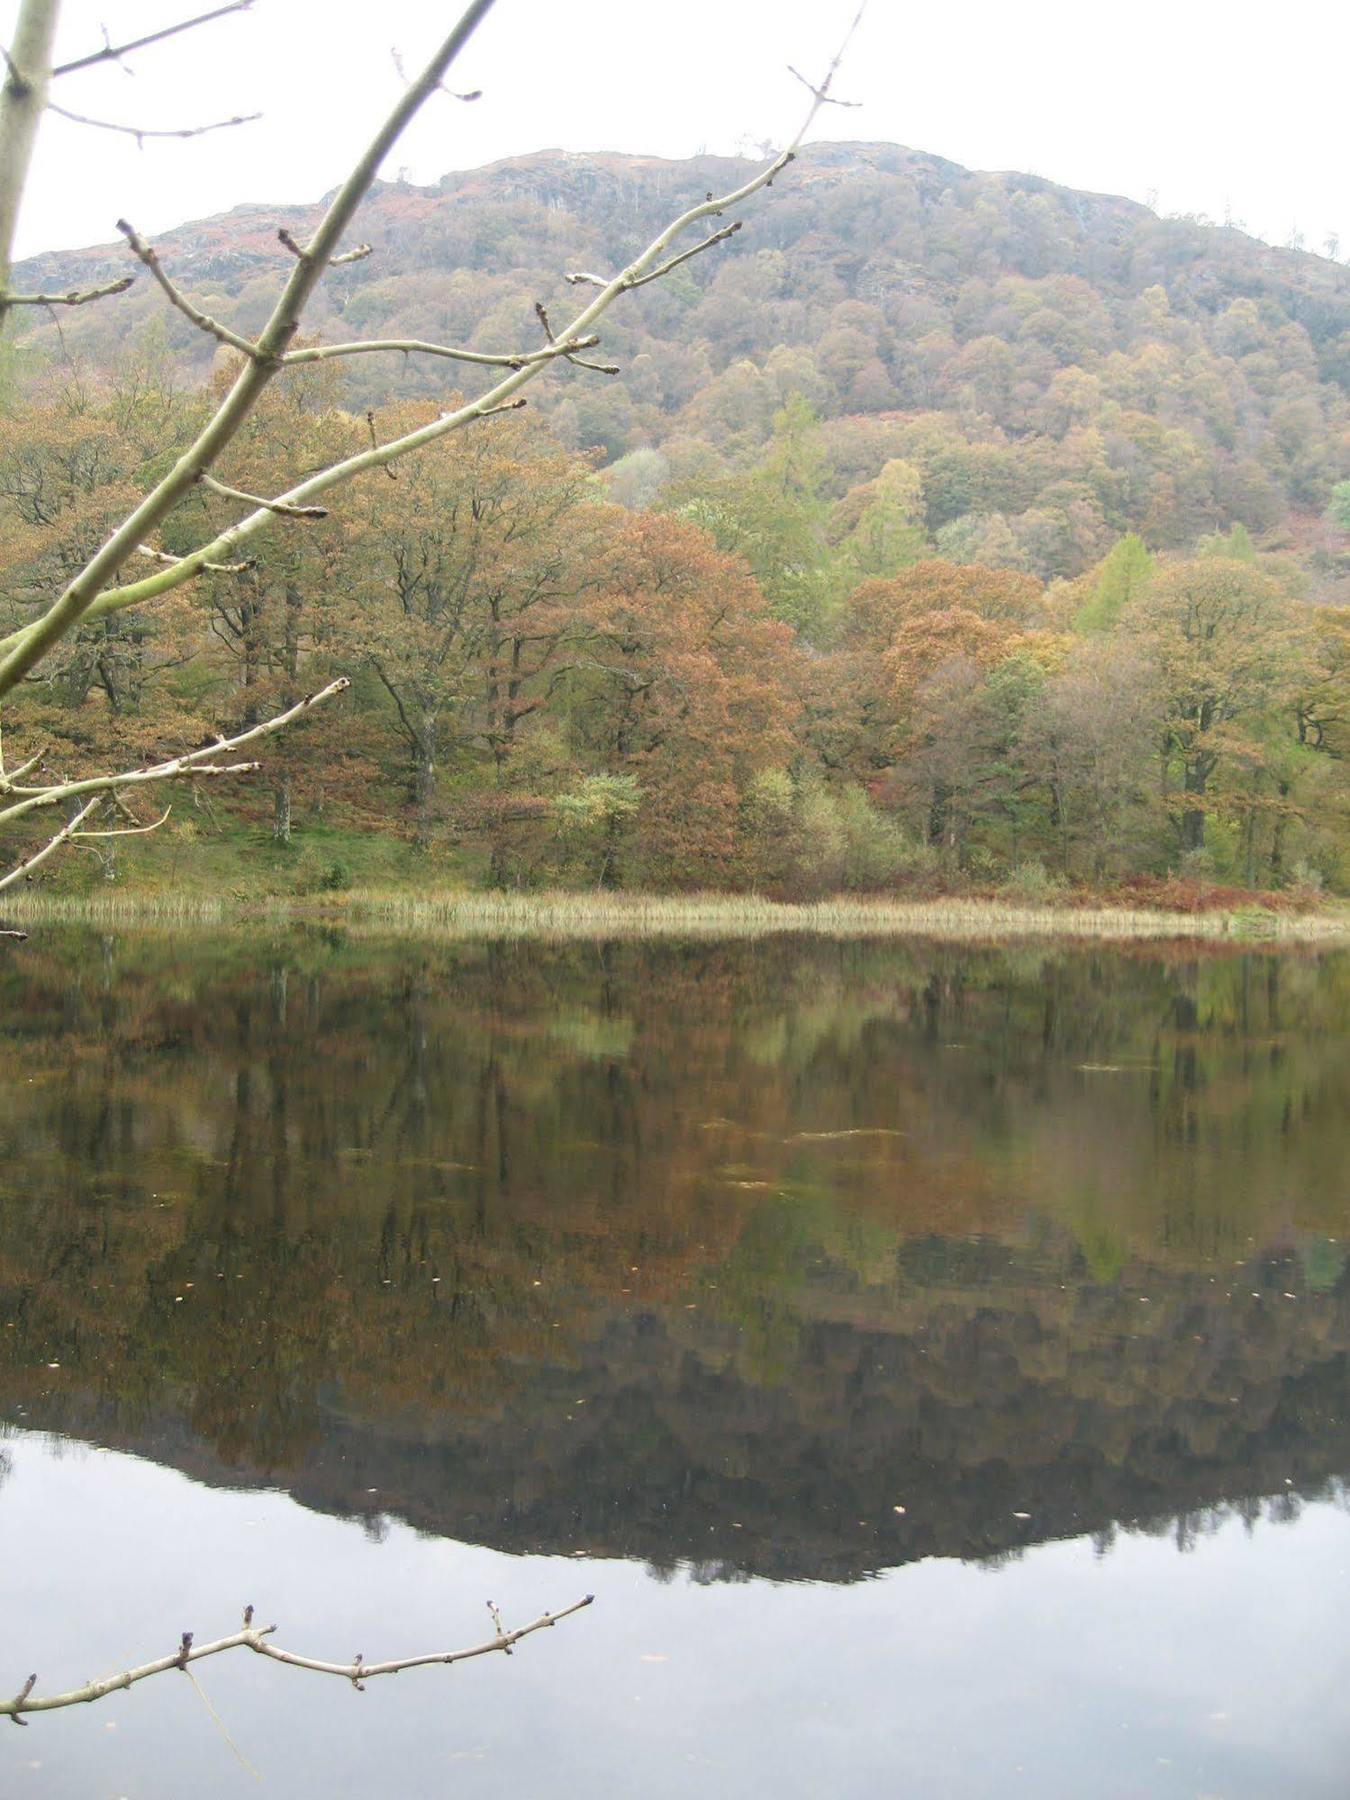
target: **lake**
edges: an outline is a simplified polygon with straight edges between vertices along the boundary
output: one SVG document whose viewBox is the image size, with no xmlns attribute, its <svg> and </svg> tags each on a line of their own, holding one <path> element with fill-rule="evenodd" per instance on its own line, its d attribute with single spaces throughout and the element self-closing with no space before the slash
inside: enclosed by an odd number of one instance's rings
<svg viewBox="0 0 1350 1800">
<path fill-rule="evenodd" d="M 490 1636 L 489 1600 L 512 1626 L 594 1592 L 596 1605 L 501 1656 L 351 1685 L 236 1652 L 0 1734 L 0 1793 L 38 1797 L 230 1795 L 565 1796 L 1344 1796 L 1350 1764 L 1350 1500 L 1350 953 L 1004 948 L 774 939 L 721 945 L 418 943 L 263 928 L 201 936 L 46 929 L 0 958 L 0 1596 L 9 1692 L 57 1690 L 231 1631 L 252 1602 L 286 1647 L 339 1662 L 453 1648 Z"/>
</svg>

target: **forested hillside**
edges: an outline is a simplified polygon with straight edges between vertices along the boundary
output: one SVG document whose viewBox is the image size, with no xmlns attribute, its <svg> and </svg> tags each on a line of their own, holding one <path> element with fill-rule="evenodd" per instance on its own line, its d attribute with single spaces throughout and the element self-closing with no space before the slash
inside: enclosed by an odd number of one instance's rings
<svg viewBox="0 0 1350 1800">
<path fill-rule="evenodd" d="M 41 733 L 70 766 L 111 746 L 150 753 L 250 719 L 335 671 L 355 677 L 352 700 L 270 755 L 268 784 L 188 810 L 201 840 L 227 839 L 239 819 L 315 846 L 373 825 L 419 848 L 422 869 L 493 882 L 753 886 L 783 893 L 910 884 L 1108 885 L 1178 874 L 1255 886 L 1343 886 L 1347 879 L 1347 669 L 1350 663 L 1350 271 L 1330 261 L 1025 176 L 977 174 L 891 145 L 819 145 L 758 200 L 739 233 L 616 309 L 596 356 L 619 373 L 563 368 L 531 392 L 531 411 L 366 483 L 324 519 L 280 525 L 248 567 L 205 578 L 164 605 L 86 626 L 4 722 L 27 745 Z M 318 340 L 413 338 L 497 352 L 541 344 L 540 301 L 558 331 L 586 292 L 567 273 L 612 273 L 684 202 L 737 179 L 736 163 L 540 153 L 421 188 L 385 183 L 362 214 L 372 256 L 334 272 L 307 324 Z M 85 556 L 136 485 L 184 440 L 222 371 L 201 362 L 204 340 L 145 280 L 120 300 L 34 322 L 7 355 L 8 416 L 0 430 L 0 529 L 10 570 L 7 628 L 26 619 L 25 594 Z M 431 415 L 467 373 L 447 359 L 381 353 L 290 379 L 233 449 L 225 478 L 250 493 L 282 491 L 292 471 Z M 249 333 L 259 326 L 285 255 L 276 228 L 304 231 L 311 212 L 251 206 L 163 236 L 159 255 L 200 307 Z M 126 272 L 124 248 L 37 258 L 22 278 L 49 291 Z M 148 551 L 181 552 L 233 517 L 228 502 L 203 494 Z M 339 847 L 278 880 L 343 883 L 352 858 Z"/>
</svg>

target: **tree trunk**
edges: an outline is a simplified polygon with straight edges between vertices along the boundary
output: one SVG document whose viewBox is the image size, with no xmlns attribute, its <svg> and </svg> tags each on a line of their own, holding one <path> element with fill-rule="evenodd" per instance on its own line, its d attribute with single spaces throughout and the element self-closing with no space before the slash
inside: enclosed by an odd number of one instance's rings
<svg viewBox="0 0 1350 1800">
<path fill-rule="evenodd" d="M 288 769 L 281 774 L 274 790 L 274 805 L 273 836 L 275 841 L 286 844 L 291 843 L 292 819 L 292 776 Z"/>
<path fill-rule="evenodd" d="M 429 849 L 431 842 L 432 815 L 435 787 L 435 764 L 434 749 L 424 742 L 419 748 L 415 771 L 414 794 L 416 812 L 415 845 L 420 850 Z"/>
<path fill-rule="evenodd" d="M 1188 854 L 1203 850 L 1205 845 L 1205 811 L 1202 805 L 1191 805 L 1183 810 L 1180 824 L 1181 846 L 1183 853 Z M 1187 762 L 1183 777 L 1183 792 L 1189 797 L 1202 802 L 1206 791 L 1208 771 L 1192 762 Z"/>
<path fill-rule="evenodd" d="M 927 828 L 927 839 L 929 846 L 935 849 L 942 849 L 948 845 L 950 833 L 950 811 L 951 791 L 944 785 L 935 783 L 931 797 Z"/>
<path fill-rule="evenodd" d="M 1292 785 L 1286 781 L 1281 781 L 1276 784 L 1279 803 L 1273 832 L 1270 856 L 1270 868 L 1272 885 L 1279 886 L 1283 883 L 1285 870 L 1284 863 L 1284 844 L 1288 821 L 1287 803 Z"/>
</svg>

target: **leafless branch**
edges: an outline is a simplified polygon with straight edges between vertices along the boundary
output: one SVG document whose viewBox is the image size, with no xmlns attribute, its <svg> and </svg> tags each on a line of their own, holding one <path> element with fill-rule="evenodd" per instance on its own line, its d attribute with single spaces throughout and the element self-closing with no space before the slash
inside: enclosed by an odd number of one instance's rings
<svg viewBox="0 0 1350 1800">
<path fill-rule="evenodd" d="M 73 799 L 86 802 L 75 815 L 49 842 L 0 878 L 0 891 L 31 874 L 55 849 L 72 838 L 104 797 L 162 781 L 188 778 L 236 776 L 256 772 L 258 763 L 221 764 L 216 759 L 275 733 L 350 686 L 348 678 L 341 677 L 277 715 L 232 737 L 222 738 L 165 761 L 116 774 L 72 780 L 58 780 L 34 786 L 22 785 L 15 775 L 7 778 L 0 790 L 17 798 L 0 812 L 0 825 L 8 825 L 29 814 Z M 24 765 L 25 773 L 33 764 Z"/>
<path fill-rule="evenodd" d="M 132 251 L 150 272 L 173 306 L 199 328 L 219 341 L 240 351 L 252 361 L 258 361 L 261 354 L 257 345 L 230 330 L 193 305 L 165 273 L 157 253 L 125 218 L 117 220 L 117 228 L 125 236 Z"/>
<path fill-rule="evenodd" d="M 510 1653 L 514 1645 L 540 1630 L 547 1629 L 593 1604 L 594 1595 L 588 1595 L 556 1613 L 545 1613 L 522 1627 L 505 1630 L 494 1607 L 494 1637 L 464 1649 L 432 1652 L 368 1664 L 360 1654 L 347 1664 L 323 1661 L 285 1650 L 270 1641 L 276 1626 L 253 1626 L 253 1607 L 246 1608 L 243 1629 L 212 1642 L 196 1645 L 190 1632 L 183 1633 L 178 1647 L 170 1654 L 119 1673 L 88 1682 L 80 1688 L 52 1695 L 35 1696 L 36 1675 L 31 1675 L 13 1698 L 0 1703 L 0 1715 L 24 1725 L 24 1715 L 90 1703 L 171 1670 L 186 1671 L 191 1663 L 244 1647 L 275 1662 L 344 1679 L 360 1690 L 365 1680 L 430 1665 L 448 1665 L 495 1653 Z"/>
<path fill-rule="evenodd" d="M 0 775 L 0 793 L 4 793 L 14 791 L 16 783 L 40 764 L 46 754 L 46 745 L 14 770 Z"/>
<path fill-rule="evenodd" d="M 635 278 L 625 284 L 629 291 L 661 279 L 675 268 L 697 256 L 719 243 L 725 241 L 742 229 L 742 221 L 737 220 L 713 233 L 703 240 L 669 259 L 646 273 Z"/>
<path fill-rule="evenodd" d="M 214 336 L 243 350 L 248 361 L 194 443 L 103 543 L 42 616 L 5 641 L 0 650 L 0 696 L 9 691 L 88 613 L 126 564 L 195 486 L 199 474 L 212 466 L 249 417 L 297 332 L 305 307 L 373 180 L 409 122 L 437 87 L 492 6 L 494 0 L 472 0 L 408 92 L 395 105 L 336 192 L 307 247 L 307 258 L 295 262 L 255 346 L 203 318 L 158 271 L 156 276 L 176 306 Z M 9 249 L 35 127 L 34 106 L 41 94 L 0 108 L 0 292 L 8 283 Z M 50 0 L 24 0 L 12 46 L 17 60 L 47 71 L 56 14 Z M 197 573 L 196 563 L 146 579 L 175 586 Z M 272 519 L 268 509 L 257 509 L 249 518 Z"/>
<path fill-rule="evenodd" d="M 341 254 L 331 257 L 328 263 L 329 268 L 344 266 L 363 260 L 373 254 L 373 246 L 364 242 Z M 305 261 L 309 260 L 310 252 L 300 245 L 291 232 L 285 227 L 280 227 L 277 232 L 278 239 L 298 260 Z"/>
<path fill-rule="evenodd" d="M 52 68 L 54 78 L 105 62 L 119 62 L 127 55 L 232 13 L 249 9 L 254 0 L 230 0 L 229 4 L 222 5 L 208 12 L 116 46 L 112 45 L 105 30 L 105 44 L 101 50 Z"/>
<path fill-rule="evenodd" d="M 556 339 L 545 307 L 542 302 L 536 302 L 534 310 L 544 331 L 550 350 L 555 354 L 561 355 L 568 361 L 580 367 L 584 367 L 608 375 L 618 375 L 621 371 L 618 365 L 597 363 L 574 354 Z"/>
<path fill-rule="evenodd" d="M 48 100 L 46 109 L 76 124 L 133 137 L 139 143 L 146 139 L 190 139 L 224 129 L 255 122 L 263 116 L 258 114 L 237 116 L 189 128 L 159 129 L 134 126 L 100 119 L 81 114 Z"/>
<path fill-rule="evenodd" d="M 26 98 L 31 92 L 31 83 L 16 64 L 8 48 L 0 46 L 0 53 L 3 57 L 7 74 L 5 86 L 10 93 L 17 98 Z"/>
<path fill-rule="evenodd" d="M 523 408 L 529 405 L 527 397 L 521 396 L 511 400 L 492 405 L 480 405 L 477 409 L 476 416 L 481 419 L 502 413 Z M 440 415 L 444 418 L 452 415 Z"/>
<path fill-rule="evenodd" d="M 464 103 L 472 103 L 482 98 L 482 90 L 475 90 L 464 92 L 457 92 L 448 88 L 442 83 L 437 83 L 437 90 L 451 98 Z M 401 55 L 395 47 L 391 52 L 391 59 L 400 81 L 407 85 L 407 80 Z"/>
<path fill-rule="evenodd" d="M 816 86 L 792 66 L 788 64 L 788 71 L 814 96 L 818 105 L 833 105 L 848 108 L 860 107 L 861 102 L 842 100 L 829 95 L 825 88 Z"/>
<path fill-rule="evenodd" d="M 171 814 L 172 808 L 170 805 L 159 818 L 148 824 L 118 827 L 100 830 L 83 830 L 73 836 L 72 841 L 79 842 L 88 839 L 102 839 L 136 835 L 145 835 L 157 830 L 166 823 Z M 239 766 L 239 770 L 229 772 L 256 771 L 259 765 L 254 763 Z"/>
<path fill-rule="evenodd" d="M 329 509 L 321 506 L 300 506 L 264 499 L 228 485 L 205 473 L 201 477 L 201 484 L 219 496 L 257 508 L 264 508 L 282 517 L 300 520 L 321 520 L 329 517 Z"/>
<path fill-rule="evenodd" d="M 448 358 L 479 366 L 516 370 L 562 357 L 573 359 L 575 351 L 599 343 L 599 334 L 592 333 L 582 338 L 550 343 L 545 348 L 531 352 L 511 353 L 484 353 L 420 340 L 404 339 L 371 340 L 331 345 L 318 345 L 287 353 L 282 360 L 286 367 L 375 352 L 395 352 L 424 354 Z"/>
<path fill-rule="evenodd" d="M 242 574 L 256 565 L 253 559 L 247 559 L 233 563 L 205 562 L 195 563 L 193 571 L 194 575 L 203 572 L 226 574 Z M 183 559 L 173 554 L 142 544 L 138 550 L 143 556 L 170 566 L 177 566 Z"/>
<path fill-rule="evenodd" d="M 94 795 L 73 817 L 69 822 L 44 845 L 21 861 L 0 878 L 0 891 L 28 877 L 77 832 L 79 826 L 102 804 L 103 794 Z"/>
<path fill-rule="evenodd" d="M 134 277 L 127 276 L 100 287 L 82 290 L 71 290 L 64 294 L 6 294 L 3 298 L 4 306 L 59 306 L 76 307 L 124 292 L 134 284 Z"/>
<path fill-rule="evenodd" d="M 624 280 L 622 284 L 624 290 L 629 291 L 659 280 L 675 268 L 719 243 L 725 241 L 742 229 L 742 221 L 737 220 L 713 233 L 703 240 L 643 274 Z M 584 285 L 606 288 L 615 279 L 584 271 L 565 273 L 564 279 L 571 285 Z"/>
<path fill-rule="evenodd" d="M 301 312 L 358 204 L 407 123 L 439 83 L 458 52 L 490 8 L 493 0 L 472 0 L 466 12 L 419 79 L 397 105 L 332 201 L 302 260 L 297 260 L 256 346 L 238 342 L 252 358 L 191 449 L 106 542 L 42 617 L 0 641 L 0 696 L 16 685 L 59 639 L 77 623 L 156 598 L 195 576 L 206 561 L 222 561 L 275 519 L 274 505 L 305 505 L 337 485 L 376 467 L 393 476 L 392 463 L 500 409 L 548 364 L 537 360 L 507 371 L 486 394 L 384 445 L 372 438 L 371 446 L 309 476 L 265 507 L 259 507 L 172 567 L 119 587 L 110 586 L 119 571 L 233 438 L 277 369 L 298 326 Z M 561 333 L 547 332 L 557 346 L 586 337 L 615 300 L 669 259 L 678 239 L 701 221 L 721 217 L 772 182 L 792 161 L 824 104 L 847 46 L 863 14 L 860 7 L 791 144 L 739 188 L 694 205 L 672 220 L 622 272 L 596 293 Z"/>
</svg>

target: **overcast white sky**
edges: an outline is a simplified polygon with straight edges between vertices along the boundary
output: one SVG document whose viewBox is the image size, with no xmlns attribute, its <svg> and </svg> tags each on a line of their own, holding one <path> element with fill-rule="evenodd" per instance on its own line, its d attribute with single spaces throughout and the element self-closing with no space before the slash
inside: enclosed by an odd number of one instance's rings
<svg viewBox="0 0 1350 1800">
<path fill-rule="evenodd" d="M 960 8 L 871 0 L 837 90 L 862 104 L 827 115 L 817 135 L 899 142 L 977 168 L 1028 170 L 1071 186 L 1126 194 L 1169 211 L 1225 216 L 1278 243 L 1299 228 L 1313 250 L 1335 231 L 1350 252 L 1344 89 L 1350 17 L 1342 4 L 1134 0 L 1130 7 L 1092 6 L 1080 0 L 968 0 Z M 398 90 L 391 50 L 415 70 L 459 10 L 434 0 L 255 0 L 252 9 L 135 56 L 132 75 L 111 66 L 63 79 L 54 98 L 79 111 L 142 126 L 178 127 L 260 110 L 261 122 L 182 143 L 135 143 L 51 117 L 46 123 L 20 232 L 19 254 L 111 240 L 121 213 L 150 233 L 248 201 L 309 201 L 333 187 Z M 857 0 L 686 0 L 669 7 L 614 0 L 567 8 L 539 0 L 500 0 L 452 78 L 485 94 L 473 107 L 440 98 L 426 110 L 384 171 L 428 183 L 445 172 L 547 147 L 639 151 L 674 157 L 783 141 L 796 128 L 804 97 L 784 66 L 821 71 Z M 98 48 L 104 23 L 118 41 L 205 9 L 212 0 L 65 0 L 61 55 Z M 6 40 L 18 0 L 0 0 Z"/>
</svg>

